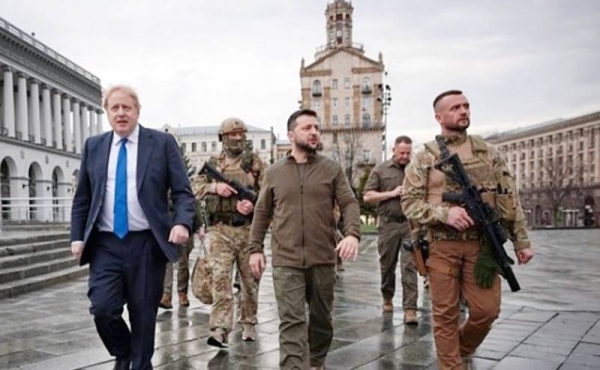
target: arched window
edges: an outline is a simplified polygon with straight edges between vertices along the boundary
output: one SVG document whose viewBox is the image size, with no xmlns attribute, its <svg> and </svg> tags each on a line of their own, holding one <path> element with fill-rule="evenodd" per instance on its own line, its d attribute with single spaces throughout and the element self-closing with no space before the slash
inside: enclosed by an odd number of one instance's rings
<svg viewBox="0 0 600 370">
<path fill-rule="evenodd" d="M 371 119 L 369 114 L 367 113 L 366 112 L 363 116 L 362 124 L 363 128 L 369 128 L 371 124 Z"/>
<path fill-rule="evenodd" d="M 371 93 L 371 79 L 368 77 L 364 77 L 362 80 L 362 85 L 361 89 L 363 93 L 367 94 Z"/>
<path fill-rule="evenodd" d="M 195 152 L 197 152 L 197 143 L 192 143 L 191 151 L 194 153 Z"/>
<path fill-rule="evenodd" d="M 322 85 L 320 80 L 316 80 L 313 82 L 312 95 L 315 96 L 321 96 L 322 94 Z"/>
<path fill-rule="evenodd" d="M 206 142 L 202 142 L 201 144 L 201 148 L 202 152 L 207 152 L 207 144 Z"/>
<path fill-rule="evenodd" d="M 212 152 L 216 152 L 217 150 L 217 143 L 216 141 L 212 141 L 211 144 L 211 150 Z"/>
<path fill-rule="evenodd" d="M 266 141 L 265 139 L 261 139 L 261 145 L 260 143 L 261 149 L 261 150 L 265 150 L 266 148 Z"/>
<path fill-rule="evenodd" d="M 181 145 L 181 149 L 182 153 L 185 153 L 186 151 L 186 143 L 182 143 Z"/>
</svg>

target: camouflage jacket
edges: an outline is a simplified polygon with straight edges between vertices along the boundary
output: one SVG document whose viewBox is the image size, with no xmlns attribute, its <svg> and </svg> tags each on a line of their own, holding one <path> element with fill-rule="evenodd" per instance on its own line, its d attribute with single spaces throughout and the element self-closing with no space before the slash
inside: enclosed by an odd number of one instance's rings
<svg viewBox="0 0 600 370">
<path fill-rule="evenodd" d="M 513 178 L 509 172 L 504 158 L 494 147 L 488 144 L 479 136 L 465 135 L 457 138 L 448 138 L 446 142 L 450 153 L 458 152 L 461 161 L 469 160 L 486 164 L 490 177 L 482 176 L 478 178 L 470 178 L 473 183 L 492 198 L 508 236 L 513 243 L 515 250 L 529 248 L 530 244 L 526 231 L 526 220 L 518 198 L 516 186 Z M 431 232 L 439 234 L 447 233 L 462 234 L 445 224 L 451 204 L 444 202 L 432 202 L 428 191 L 432 186 L 431 177 L 442 175 L 442 187 L 444 191 L 454 191 L 458 185 L 454 183 L 434 167 L 439 155 L 439 148 L 434 141 L 426 144 L 425 148 L 415 155 L 406 169 L 403 186 L 402 207 L 407 218 L 411 221 L 411 225 L 423 225 Z M 470 148 L 469 153 L 462 153 L 456 149 L 463 144 Z M 468 229 L 465 234 L 477 235 L 477 231 L 473 229 Z"/>
</svg>

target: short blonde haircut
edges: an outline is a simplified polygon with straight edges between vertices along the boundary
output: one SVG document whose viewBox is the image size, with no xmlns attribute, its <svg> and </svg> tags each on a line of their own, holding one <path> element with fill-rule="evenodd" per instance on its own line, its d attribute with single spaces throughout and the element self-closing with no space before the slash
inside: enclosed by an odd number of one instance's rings
<svg viewBox="0 0 600 370">
<path fill-rule="evenodd" d="M 141 107 L 138 96 L 134 89 L 132 87 L 125 85 L 114 85 L 105 90 L 104 95 L 104 101 L 103 106 L 105 110 L 108 110 L 108 101 L 111 95 L 116 92 L 119 91 L 123 92 L 129 95 L 134 101 L 134 105 L 137 109 L 139 111 Z"/>
</svg>

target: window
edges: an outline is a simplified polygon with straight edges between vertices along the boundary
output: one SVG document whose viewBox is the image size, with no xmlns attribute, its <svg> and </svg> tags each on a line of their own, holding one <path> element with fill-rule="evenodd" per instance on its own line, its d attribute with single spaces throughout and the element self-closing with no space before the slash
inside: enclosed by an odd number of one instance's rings
<svg viewBox="0 0 600 370">
<path fill-rule="evenodd" d="M 337 90 L 338 88 L 338 81 L 337 79 L 333 79 L 332 82 L 332 88 L 333 90 Z"/>
<path fill-rule="evenodd" d="M 313 86 L 312 91 L 313 96 L 321 96 L 322 94 L 322 86 L 320 80 L 316 80 L 313 82 Z"/>
<path fill-rule="evenodd" d="M 314 99 L 312 102 L 312 104 L 313 110 L 320 109 L 321 107 L 321 100 L 319 99 Z"/>
<path fill-rule="evenodd" d="M 363 116 L 362 124 L 363 128 L 369 128 L 371 123 L 370 115 L 367 113 L 366 112 Z"/>
<path fill-rule="evenodd" d="M 333 115 L 332 118 L 332 124 L 335 126 L 339 125 L 338 124 L 338 117 L 337 115 Z"/>
<path fill-rule="evenodd" d="M 260 143 L 261 150 L 265 150 L 266 148 L 266 141 L 265 139 L 261 139 L 261 145 Z"/>
<path fill-rule="evenodd" d="M 362 85 L 361 90 L 363 94 L 369 94 L 372 92 L 371 87 L 371 81 L 369 77 L 364 77 L 362 80 Z"/>
<path fill-rule="evenodd" d="M 345 97 L 345 107 L 350 107 L 350 97 Z"/>
<path fill-rule="evenodd" d="M 344 124 L 347 126 L 351 125 L 350 124 L 350 114 L 346 114 L 344 118 Z"/>
<path fill-rule="evenodd" d="M 580 141 L 579 146 L 579 150 L 584 150 L 584 142 L 582 141 Z"/>
<path fill-rule="evenodd" d="M 216 141 L 212 141 L 211 144 L 211 150 L 212 152 L 216 152 L 217 150 L 217 143 Z"/>
<path fill-rule="evenodd" d="M 338 142 L 338 137 L 337 132 L 334 132 L 333 135 L 332 142 L 333 144 L 337 144 Z"/>
<path fill-rule="evenodd" d="M 363 97 L 363 107 L 369 107 L 370 103 L 370 97 Z"/>
<path fill-rule="evenodd" d="M 201 148 L 202 152 L 207 152 L 207 144 L 206 142 L 202 142 L 201 144 Z"/>
<path fill-rule="evenodd" d="M 192 143 L 192 152 L 197 152 L 197 143 Z"/>
<path fill-rule="evenodd" d="M 334 109 L 338 108 L 338 100 L 337 98 L 333 98 L 332 101 L 332 105 Z"/>
<path fill-rule="evenodd" d="M 371 158 L 371 151 L 369 150 L 363 150 L 362 157 L 363 155 L 363 161 L 365 162 L 369 162 Z"/>
<path fill-rule="evenodd" d="M 182 153 L 186 153 L 186 143 L 182 143 L 181 145 L 181 149 Z"/>
<path fill-rule="evenodd" d="M 344 87 L 345 89 L 349 89 L 350 87 L 350 78 L 346 77 L 344 80 Z"/>
</svg>

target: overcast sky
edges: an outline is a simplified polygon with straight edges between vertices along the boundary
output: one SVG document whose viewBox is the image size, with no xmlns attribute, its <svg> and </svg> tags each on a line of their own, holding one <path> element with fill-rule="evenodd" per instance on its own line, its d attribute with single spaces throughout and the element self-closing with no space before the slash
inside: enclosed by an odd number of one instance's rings
<svg viewBox="0 0 600 370">
<path fill-rule="evenodd" d="M 285 120 L 297 108 L 300 97 L 299 61 L 313 62 L 316 48 L 325 43 L 325 0 L 179 0 L 175 1 L 69 0 L 0 0 L 0 16 L 27 32 L 35 32 L 36 38 L 99 77 L 104 87 L 117 83 L 128 83 L 138 90 L 142 106 L 140 121 L 148 127 L 159 127 L 166 123 L 176 126 L 218 125 L 227 116 L 238 116 L 249 124 L 268 129 L 272 125 L 276 134 L 285 137 Z M 472 133 L 487 133 L 525 126 L 558 118 L 567 118 L 600 110 L 600 0 L 492 0 L 464 1 L 354 0 L 353 40 L 364 44 L 366 55 L 374 59 L 382 51 L 392 93 L 392 103 L 388 118 L 388 142 L 400 134 L 407 134 L 419 142 L 430 140 L 440 129 L 433 117 L 431 102 L 439 92 L 453 88 L 464 90 L 472 105 Z"/>
</svg>

